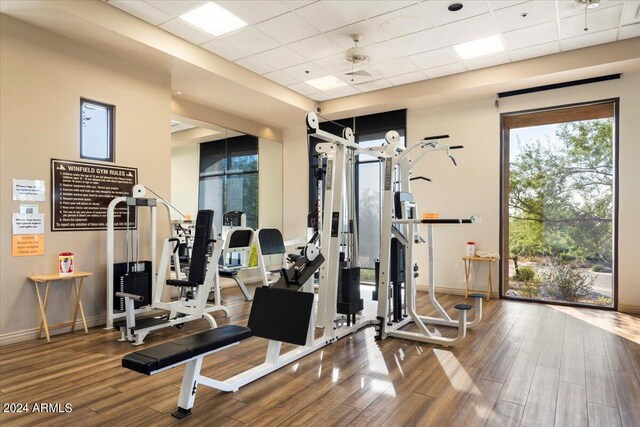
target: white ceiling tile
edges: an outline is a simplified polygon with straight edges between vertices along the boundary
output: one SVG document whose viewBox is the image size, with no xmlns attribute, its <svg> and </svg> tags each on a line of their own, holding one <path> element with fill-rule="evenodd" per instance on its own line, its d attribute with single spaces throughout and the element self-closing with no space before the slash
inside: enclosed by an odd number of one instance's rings
<svg viewBox="0 0 640 427">
<path fill-rule="evenodd" d="M 305 6 L 312 3 L 317 0 L 282 0 L 281 3 L 282 3 L 291 10 L 294 10 Z"/>
<path fill-rule="evenodd" d="M 393 39 L 392 41 L 405 55 L 411 55 L 436 49 L 448 46 L 448 44 L 443 37 L 442 37 L 437 29 L 431 29 L 419 32 Z"/>
<path fill-rule="evenodd" d="M 146 2 L 163 11 L 175 17 L 177 17 L 189 11 L 201 6 L 207 2 L 207 0 L 145 0 Z"/>
<path fill-rule="evenodd" d="M 625 1 L 624 4 L 621 21 L 621 25 L 625 26 L 632 23 L 640 23 L 640 1 Z"/>
<path fill-rule="evenodd" d="M 271 49 L 272 49 L 281 45 L 277 42 L 257 29 L 249 26 L 224 36 L 220 39 L 229 45 L 250 55 Z"/>
<path fill-rule="evenodd" d="M 547 23 L 520 29 L 502 34 L 506 45 L 507 50 L 515 50 L 535 45 L 542 44 L 558 40 L 557 22 L 553 21 Z"/>
<path fill-rule="evenodd" d="M 173 16 L 154 7 L 147 3 L 136 0 L 111 0 L 109 4 L 156 26 L 173 18 Z"/>
<path fill-rule="evenodd" d="M 214 2 L 249 24 L 255 24 L 277 16 L 289 12 L 288 8 L 278 1 L 262 0 L 244 0 L 240 1 L 236 0 L 217 0 Z"/>
<path fill-rule="evenodd" d="M 317 2 L 296 10 L 295 13 L 319 30 L 323 32 L 329 31 L 362 20 L 363 16 L 349 3 L 344 1 L 326 1 L 324 2 Z"/>
<path fill-rule="evenodd" d="M 589 11 L 588 16 L 588 33 L 596 33 L 601 31 L 619 26 L 622 9 L 622 4 L 617 6 L 600 9 L 594 9 Z M 560 19 L 560 35 L 562 39 L 584 35 L 585 22 L 583 14 Z"/>
<path fill-rule="evenodd" d="M 560 52 L 560 45 L 558 41 L 547 43 L 510 51 L 508 52 L 510 57 L 511 57 L 512 61 L 518 61 L 536 57 L 554 54 Z"/>
<path fill-rule="evenodd" d="M 387 88 L 393 86 L 390 82 L 384 79 L 379 79 L 381 80 L 376 80 L 356 85 L 358 90 L 362 92 L 367 92 Z"/>
<path fill-rule="evenodd" d="M 615 28 L 595 33 L 590 33 L 576 37 L 564 39 L 561 42 L 562 51 L 567 51 L 604 43 L 612 42 L 616 40 L 618 29 Z"/>
<path fill-rule="evenodd" d="M 463 8 L 456 12 L 449 11 L 447 7 L 453 2 L 451 1 L 432 0 L 421 3 L 421 5 L 433 23 L 438 26 L 453 22 L 462 20 L 474 16 L 483 14 L 489 12 L 488 4 L 484 1 L 473 0 L 461 1 L 457 2 L 463 4 Z"/>
<path fill-rule="evenodd" d="M 357 89 L 352 86 L 345 86 L 343 87 L 342 87 L 330 90 L 324 91 L 325 94 L 333 98 L 337 98 L 347 96 L 354 95 L 360 93 L 358 89 Z"/>
<path fill-rule="evenodd" d="M 198 29 L 177 18 L 160 25 L 159 27 L 197 45 L 202 44 L 214 38 L 215 37 Z"/>
<path fill-rule="evenodd" d="M 323 34 L 320 34 L 315 36 L 289 44 L 288 47 L 309 60 L 317 59 L 337 54 L 342 52 L 345 50 Z"/>
<path fill-rule="evenodd" d="M 526 0 L 498 0 L 496 1 L 489 1 L 489 5 L 493 11 L 497 10 L 517 4 L 526 2 Z"/>
<path fill-rule="evenodd" d="M 333 40 L 338 45 L 345 50 L 354 47 L 353 35 L 359 35 L 359 46 L 362 47 L 381 42 L 387 39 L 386 35 L 380 31 L 380 29 L 370 21 L 361 21 L 361 22 L 337 29 L 326 33 L 326 36 Z"/>
<path fill-rule="evenodd" d="M 379 74 L 384 77 L 390 77 L 400 75 L 405 75 L 412 72 L 418 71 L 418 67 L 412 62 L 407 58 L 406 57 L 378 64 L 371 65 L 365 68 L 369 71 L 373 71 Z"/>
<path fill-rule="evenodd" d="M 432 79 L 445 76 L 450 75 L 461 73 L 467 71 L 465 67 L 460 62 L 446 65 L 432 68 L 424 71 L 425 75 Z"/>
<path fill-rule="evenodd" d="M 337 54 L 329 57 L 318 59 L 313 62 L 318 65 L 327 71 L 331 73 L 338 73 L 343 71 L 350 70 L 351 65 L 346 59 L 344 54 Z"/>
<path fill-rule="evenodd" d="M 362 49 L 365 54 L 369 55 L 369 59 L 371 64 L 375 64 L 389 61 L 400 58 L 405 55 L 392 43 L 388 41 L 365 47 Z"/>
<path fill-rule="evenodd" d="M 302 82 L 326 76 L 330 74 L 328 71 L 312 62 L 308 62 L 291 67 L 283 69 L 282 71 L 293 78 L 298 82 Z"/>
<path fill-rule="evenodd" d="M 429 19 L 420 6 L 418 4 L 401 9 L 373 18 L 369 20 L 372 24 L 376 26 L 389 38 L 394 38 L 420 31 L 428 29 L 433 27 L 433 23 Z"/>
<path fill-rule="evenodd" d="M 312 94 L 316 93 L 319 91 L 317 89 L 305 83 L 298 83 L 288 86 L 291 89 L 303 95 L 308 96 Z"/>
<path fill-rule="evenodd" d="M 380 15 L 415 4 L 416 0 L 410 1 L 404 1 L 396 0 L 392 1 L 370 0 L 351 0 L 351 3 L 356 10 L 365 18 L 369 18 Z"/>
<path fill-rule="evenodd" d="M 489 55 L 466 60 L 463 61 L 464 66 L 469 70 L 471 70 L 490 67 L 510 62 L 509 55 L 505 52 L 500 52 L 493 54 Z"/>
<path fill-rule="evenodd" d="M 439 49 L 415 55 L 409 56 L 410 60 L 416 64 L 421 69 L 429 69 L 457 62 L 460 60 L 451 46 L 445 48 Z"/>
<path fill-rule="evenodd" d="M 555 3 L 551 2 L 537 1 L 524 2 L 510 7 L 504 8 L 493 13 L 500 30 L 506 32 L 547 22 L 556 20 L 556 12 Z"/>
<path fill-rule="evenodd" d="M 640 22 L 639 24 L 635 24 L 626 26 L 620 28 L 619 31 L 618 39 L 621 39 L 619 40 L 635 37 L 640 37 Z"/>
<path fill-rule="evenodd" d="M 283 44 L 290 43 L 318 34 L 318 31 L 302 19 L 292 12 L 288 13 L 269 20 L 256 25 L 256 27 L 271 37 Z"/>
<path fill-rule="evenodd" d="M 290 85 L 297 83 L 297 80 L 285 73 L 281 71 L 276 71 L 264 74 L 263 76 L 280 84 L 285 86 Z"/>
<path fill-rule="evenodd" d="M 235 61 L 235 63 L 244 67 L 256 73 L 261 74 L 265 74 L 274 71 L 274 67 L 271 66 L 263 62 L 252 57 L 248 57 Z"/>
<path fill-rule="evenodd" d="M 254 58 L 266 63 L 276 69 L 280 69 L 300 64 L 305 62 L 305 58 L 286 47 L 283 46 L 278 48 L 267 51 L 254 55 Z"/>
<path fill-rule="evenodd" d="M 234 61 L 243 57 L 247 56 L 245 53 L 235 48 L 230 46 L 222 41 L 223 40 L 216 39 L 201 45 L 201 47 L 210 51 L 229 60 Z"/>
<path fill-rule="evenodd" d="M 373 81 L 378 80 L 383 78 L 383 76 L 377 72 L 368 67 L 364 67 L 364 70 L 371 74 L 368 76 L 350 76 L 345 73 L 338 74 L 338 78 L 339 77 L 350 84 L 356 86 L 359 84 Z M 350 72 L 351 70 L 346 71 Z"/>
<path fill-rule="evenodd" d="M 581 15 L 584 17 L 585 6 L 577 3 L 575 0 L 557 0 L 558 8 L 558 14 L 560 18 L 575 15 Z M 600 6 L 595 9 L 589 10 L 588 14 L 591 15 L 591 13 L 597 10 L 603 10 L 609 7 L 620 5 L 624 2 L 621 1 L 611 0 L 604 0 L 600 2 Z"/>
<path fill-rule="evenodd" d="M 491 14 L 484 14 L 438 27 L 440 32 L 450 44 L 457 44 L 478 39 L 500 33 L 492 18 Z"/>
<path fill-rule="evenodd" d="M 414 72 L 396 76 L 388 77 L 387 80 L 391 82 L 395 86 L 397 86 L 427 79 L 427 77 L 422 71 Z"/>
<path fill-rule="evenodd" d="M 321 92 L 317 92 L 317 93 L 310 95 L 309 97 L 315 100 L 320 102 L 325 101 L 331 99 L 331 97 Z"/>
</svg>

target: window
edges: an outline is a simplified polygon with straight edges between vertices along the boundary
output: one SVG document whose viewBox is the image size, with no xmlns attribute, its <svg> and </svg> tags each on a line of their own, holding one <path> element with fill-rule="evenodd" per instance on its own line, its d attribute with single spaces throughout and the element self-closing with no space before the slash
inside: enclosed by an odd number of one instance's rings
<svg viewBox="0 0 640 427">
<path fill-rule="evenodd" d="M 95 160 L 114 161 L 114 139 L 113 134 L 114 112 L 114 106 L 84 99 L 81 99 L 80 104 L 81 119 L 80 132 L 80 157 Z"/>
<path fill-rule="evenodd" d="M 503 256 L 502 275 L 502 292 L 505 297 L 569 304 L 615 307 L 616 295 L 616 216 L 617 208 L 616 173 L 616 135 L 617 99 L 590 103 L 558 107 L 542 110 L 502 114 L 503 159 L 502 180 L 502 252 L 507 256 Z"/>
<path fill-rule="evenodd" d="M 380 243 L 381 193 L 380 189 L 381 177 L 381 164 L 377 158 L 369 155 L 359 155 L 357 162 L 355 179 L 356 185 L 355 192 L 358 196 L 356 210 L 358 230 L 367 230 L 366 234 L 358 232 L 359 246 L 359 262 L 361 269 L 361 281 L 366 282 L 374 282 L 375 260 L 379 257 Z M 406 122 L 406 110 L 397 110 L 389 112 L 346 119 L 335 122 L 324 122 L 319 125 L 321 129 L 337 135 L 341 135 L 343 127 L 350 127 L 354 132 L 356 142 L 363 146 L 379 146 L 383 144 L 386 131 L 395 130 L 400 134 L 400 141 L 404 146 Z M 312 138 L 309 145 L 309 163 L 310 167 L 309 184 L 309 212 L 316 211 L 318 190 L 315 172 L 318 162 L 315 150 L 315 146 L 319 141 Z"/>
<path fill-rule="evenodd" d="M 234 211 L 241 211 L 246 214 L 247 226 L 254 229 L 258 229 L 258 138 L 247 135 L 240 136 L 200 144 L 200 172 L 199 209 L 211 209 L 215 211 L 214 220 L 217 232 L 222 230 L 222 217 L 225 212 Z"/>
</svg>

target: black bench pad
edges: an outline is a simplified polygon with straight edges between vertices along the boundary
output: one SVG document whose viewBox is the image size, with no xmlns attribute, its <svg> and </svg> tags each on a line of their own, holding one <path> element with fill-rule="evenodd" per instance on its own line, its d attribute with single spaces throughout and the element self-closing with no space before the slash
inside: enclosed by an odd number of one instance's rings
<svg viewBox="0 0 640 427">
<path fill-rule="evenodd" d="M 238 270 L 234 270 L 220 269 L 219 272 L 220 276 L 223 277 L 232 277 L 237 275 L 238 274 Z"/>
<path fill-rule="evenodd" d="M 122 360 L 122 366 L 137 372 L 149 375 L 158 370 L 234 343 L 238 342 L 251 336 L 251 328 L 235 325 L 225 325 L 220 327 L 182 338 L 125 355 Z"/>
<path fill-rule="evenodd" d="M 472 309 L 473 307 L 473 306 L 466 304 L 457 304 L 455 307 L 455 309 L 467 311 Z"/>
<path fill-rule="evenodd" d="M 170 286 L 185 287 L 196 287 L 202 285 L 199 283 L 194 281 L 186 280 L 170 279 L 166 281 L 166 284 Z"/>
</svg>

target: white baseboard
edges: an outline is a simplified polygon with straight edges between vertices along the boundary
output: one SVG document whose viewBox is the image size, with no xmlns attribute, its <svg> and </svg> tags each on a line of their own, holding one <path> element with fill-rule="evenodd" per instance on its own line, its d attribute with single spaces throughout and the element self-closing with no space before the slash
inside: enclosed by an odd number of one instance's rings
<svg viewBox="0 0 640 427">
<path fill-rule="evenodd" d="M 0 346 L 22 342 L 37 339 L 38 327 L 25 330 L 12 332 L 0 335 Z M 106 324 L 106 316 L 103 315 L 86 318 L 88 328 Z M 50 336 L 66 333 L 71 331 L 71 324 L 69 326 L 51 331 L 50 332 Z M 76 321 L 76 331 L 81 331 L 84 335 L 82 322 L 81 319 Z M 42 335 L 44 340 L 44 332 Z"/>
<path fill-rule="evenodd" d="M 623 313 L 630 314 L 640 314 L 640 306 L 629 305 L 623 304 L 618 304 L 618 311 Z"/>
</svg>

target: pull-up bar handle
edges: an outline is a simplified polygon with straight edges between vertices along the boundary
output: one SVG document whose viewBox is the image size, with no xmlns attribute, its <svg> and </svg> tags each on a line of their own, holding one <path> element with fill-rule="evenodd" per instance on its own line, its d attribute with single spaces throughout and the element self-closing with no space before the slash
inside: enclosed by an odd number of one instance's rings
<svg viewBox="0 0 640 427">
<path fill-rule="evenodd" d="M 438 135 L 436 136 L 429 136 L 422 138 L 422 141 L 437 140 L 441 139 L 445 139 L 450 138 L 450 135 Z"/>
<path fill-rule="evenodd" d="M 456 145 L 454 146 L 450 146 L 449 149 L 451 150 L 462 149 L 465 147 L 462 145 Z"/>
</svg>

